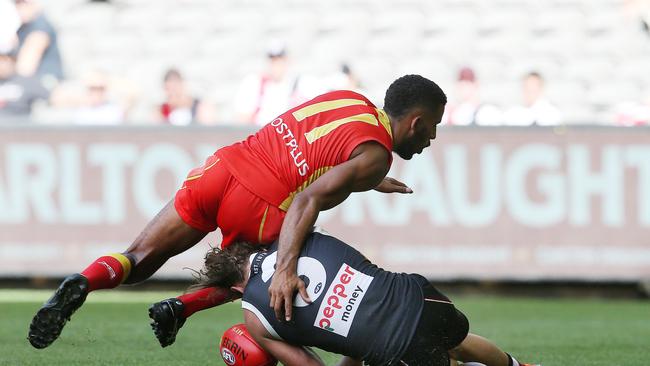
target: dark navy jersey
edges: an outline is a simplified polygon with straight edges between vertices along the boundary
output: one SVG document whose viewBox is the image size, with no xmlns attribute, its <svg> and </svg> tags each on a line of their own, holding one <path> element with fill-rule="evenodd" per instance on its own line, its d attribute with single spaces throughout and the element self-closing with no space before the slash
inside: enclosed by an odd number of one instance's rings
<svg viewBox="0 0 650 366">
<path fill-rule="evenodd" d="M 297 273 L 305 283 L 312 303 L 308 304 L 297 294 L 294 300 L 292 322 L 279 322 L 269 304 L 268 289 L 274 272 L 277 253 L 277 243 L 270 246 L 268 250 L 251 256 L 251 274 L 242 299 L 242 307 L 254 313 L 273 337 L 293 344 L 318 347 L 324 350 L 346 355 L 366 361 L 369 365 L 388 365 L 399 360 L 411 341 L 421 314 L 424 302 L 421 288 L 427 281 L 422 276 L 388 272 L 374 265 L 355 249 L 333 237 L 318 233 L 311 233 L 298 258 Z"/>
</svg>

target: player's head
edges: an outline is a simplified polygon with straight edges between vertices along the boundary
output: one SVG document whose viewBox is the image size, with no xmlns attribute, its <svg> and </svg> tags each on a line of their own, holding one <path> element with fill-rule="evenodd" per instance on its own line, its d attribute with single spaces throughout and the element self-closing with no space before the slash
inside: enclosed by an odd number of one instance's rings
<svg viewBox="0 0 650 366">
<path fill-rule="evenodd" d="M 414 154 L 422 152 L 422 150 L 430 145 L 430 141 L 436 138 L 436 127 L 441 121 L 447 101 L 447 97 L 440 87 L 434 82 L 419 75 L 407 75 L 399 78 L 392 83 L 386 92 L 384 103 L 384 110 L 390 117 L 393 130 L 393 150 L 404 159 L 411 159 Z"/>
<path fill-rule="evenodd" d="M 199 273 L 197 287 L 214 287 L 229 288 L 235 291 L 242 292 L 248 280 L 248 262 L 250 255 L 259 251 L 261 246 L 255 246 L 246 242 L 235 242 L 223 249 L 213 248 L 206 254 L 204 268 Z"/>
<path fill-rule="evenodd" d="M 234 366 L 272 366 L 277 364 L 277 360 L 268 352 L 261 347 L 253 338 L 248 331 L 244 324 L 238 324 L 226 330 L 221 338 L 220 347 L 220 353 L 222 358 L 227 365 Z"/>
</svg>

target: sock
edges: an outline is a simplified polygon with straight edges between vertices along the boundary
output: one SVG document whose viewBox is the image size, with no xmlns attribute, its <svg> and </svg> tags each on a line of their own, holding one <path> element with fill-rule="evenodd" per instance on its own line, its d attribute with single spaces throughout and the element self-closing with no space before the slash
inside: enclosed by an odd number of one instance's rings
<svg viewBox="0 0 650 366">
<path fill-rule="evenodd" d="M 122 254 L 117 253 L 100 257 L 88 266 L 81 274 L 88 279 L 89 288 L 89 292 L 100 289 L 105 289 L 117 287 L 119 285 L 127 278 L 130 272 L 132 264 L 128 257 Z"/>
<path fill-rule="evenodd" d="M 510 354 L 506 353 L 509 359 L 509 366 L 520 366 L 519 362 L 513 357 Z"/>
<path fill-rule="evenodd" d="M 196 312 L 202 310 L 214 307 L 233 300 L 236 298 L 233 292 L 227 289 L 216 287 L 209 287 L 190 293 L 179 296 L 178 298 L 184 305 L 183 317 L 187 318 Z"/>
</svg>

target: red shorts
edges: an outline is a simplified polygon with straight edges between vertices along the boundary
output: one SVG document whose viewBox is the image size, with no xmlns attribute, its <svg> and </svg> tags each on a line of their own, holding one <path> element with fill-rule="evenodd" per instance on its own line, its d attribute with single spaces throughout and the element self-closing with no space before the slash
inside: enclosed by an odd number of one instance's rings
<svg viewBox="0 0 650 366">
<path fill-rule="evenodd" d="M 286 213 L 278 208 L 271 205 L 248 190 L 235 179 L 218 157 L 214 155 L 209 157 L 204 165 L 191 171 L 183 184 L 182 188 L 177 191 L 174 204 L 177 212 L 185 223 L 198 230 L 206 232 L 210 232 L 220 228 L 223 236 L 222 248 L 236 241 L 247 241 L 251 243 L 271 243 L 278 238 L 283 220 Z"/>
</svg>

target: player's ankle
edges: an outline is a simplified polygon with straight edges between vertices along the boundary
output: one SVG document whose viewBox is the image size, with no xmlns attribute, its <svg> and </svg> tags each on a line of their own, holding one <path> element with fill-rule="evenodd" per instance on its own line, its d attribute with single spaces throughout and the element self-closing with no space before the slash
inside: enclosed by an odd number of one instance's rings
<svg viewBox="0 0 650 366">
<path fill-rule="evenodd" d="M 181 301 L 184 306 L 184 308 L 182 316 L 186 318 L 199 311 L 211 308 L 222 304 L 226 302 L 232 301 L 232 290 L 214 287 L 209 287 L 185 294 L 177 297 L 177 299 Z"/>
<path fill-rule="evenodd" d="M 80 274 L 88 280 L 88 292 L 100 289 L 104 289 L 117 287 L 128 277 L 132 266 L 131 259 L 122 254 L 117 253 L 100 257 L 92 263 L 83 271 Z"/>
</svg>

